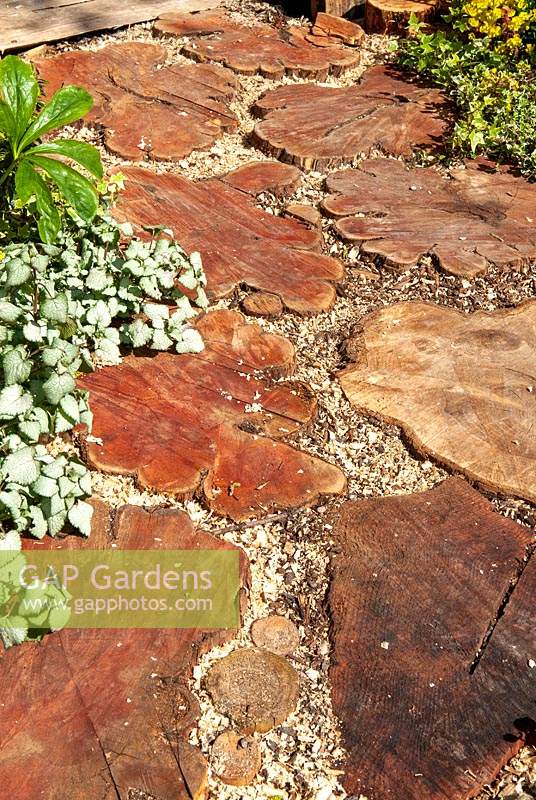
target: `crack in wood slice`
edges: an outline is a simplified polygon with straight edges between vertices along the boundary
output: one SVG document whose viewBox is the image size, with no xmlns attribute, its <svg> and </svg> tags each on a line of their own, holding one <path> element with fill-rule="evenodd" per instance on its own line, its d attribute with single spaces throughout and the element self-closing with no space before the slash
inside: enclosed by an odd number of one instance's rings
<svg viewBox="0 0 536 800">
<path fill-rule="evenodd" d="M 333 656 L 330 674 L 335 712 L 340 716 L 348 756 L 344 784 L 348 794 L 364 795 L 372 800 L 467 800 L 478 792 L 520 748 L 528 717 L 534 719 L 534 682 L 528 662 L 534 652 L 533 605 L 536 588 L 536 562 L 534 558 L 518 578 L 531 538 L 529 531 L 495 513 L 492 506 L 462 480 L 451 478 L 429 492 L 345 503 L 333 531 L 338 553 L 333 559 L 329 601 L 332 623 Z M 470 671 L 473 658 L 480 649 L 490 623 L 494 624 L 500 616 L 475 671 Z M 512 585 L 516 585 L 504 610 L 503 601 Z"/>
<path fill-rule="evenodd" d="M 427 2 L 423 0 L 366 0 L 364 26 L 367 33 L 372 34 L 403 35 L 407 34 L 410 16 L 414 15 L 419 22 L 427 22 L 432 20 L 437 14 L 441 6 L 441 0 L 431 0 Z"/>
<path fill-rule="evenodd" d="M 258 73 L 273 79 L 282 78 L 285 74 L 324 79 L 329 74 L 340 75 L 344 70 L 359 64 L 360 54 L 353 49 L 346 48 L 338 42 L 333 46 L 325 47 L 322 41 L 318 47 L 314 40 L 308 40 L 310 29 L 293 26 L 282 30 L 267 24 L 251 26 L 241 25 L 224 13 L 207 12 L 193 15 L 178 13 L 167 14 L 159 19 L 155 25 L 155 30 L 161 34 L 194 37 L 191 42 L 183 44 L 181 50 L 184 54 L 198 61 L 218 61 L 238 73 L 250 75 Z"/>
<path fill-rule="evenodd" d="M 412 156 L 417 148 L 435 149 L 440 145 L 448 128 L 449 105 L 446 96 L 438 89 L 424 88 L 390 67 L 374 66 L 365 72 L 359 84 L 341 88 L 320 86 L 312 83 L 284 86 L 268 91 L 253 106 L 252 112 L 264 119 L 256 125 L 252 135 L 253 143 L 268 154 L 306 169 L 329 168 L 348 161 L 362 153 L 367 154 L 376 148 L 393 155 Z"/>
<path fill-rule="evenodd" d="M 94 97 L 94 107 L 85 119 L 89 123 L 104 128 L 104 143 L 109 151 L 125 159 L 177 160 L 186 157 L 194 150 L 208 149 L 223 133 L 237 131 L 238 122 L 229 105 L 237 90 L 236 78 L 231 72 L 217 65 L 179 65 L 163 66 L 167 58 L 167 50 L 160 45 L 134 42 L 111 45 L 95 52 L 73 51 L 35 62 L 40 78 L 46 82 L 45 89 L 47 99 L 63 84 L 76 84 L 87 88 Z"/>
<path fill-rule="evenodd" d="M 362 411 L 400 425 L 414 447 L 450 468 L 463 473 L 488 490 L 536 501 L 536 440 L 534 433 L 536 414 L 536 301 L 530 301 L 515 308 L 467 315 L 451 309 L 420 302 L 399 303 L 367 316 L 350 341 L 348 351 L 352 363 L 339 375 L 343 390 L 352 404 Z"/>
<path fill-rule="evenodd" d="M 46 636 L 42 644 L 24 644 L 0 655 L 0 674 L 4 690 L 0 720 L 0 780 L 6 797 L 16 800 L 28 798 L 80 800 L 127 800 L 136 788 L 159 800 L 200 800 L 206 796 L 207 766 L 202 752 L 188 743 L 187 735 L 198 719 L 198 704 L 186 689 L 192 667 L 204 652 L 231 639 L 236 632 L 195 629 L 66 630 Z M 96 499 L 91 540 L 76 538 L 25 542 L 25 549 L 109 549 L 112 542 L 120 549 L 238 549 L 204 532 L 195 530 L 187 515 L 174 509 L 148 511 L 124 505 L 110 522 L 110 510 Z M 242 591 L 249 585 L 249 571 L 244 553 L 239 549 Z"/>
<path fill-rule="evenodd" d="M 409 168 L 397 160 L 377 159 L 365 161 L 358 169 L 346 171 L 327 177 L 327 190 L 332 193 L 323 202 L 324 212 L 337 218 L 336 229 L 346 240 L 360 242 L 362 252 L 387 259 L 390 263 L 402 267 L 410 266 L 425 254 L 430 254 L 444 271 L 457 276 L 472 277 L 486 272 L 490 263 L 505 267 L 518 268 L 536 258 L 536 230 L 534 224 L 536 204 L 536 186 L 504 170 L 495 172 L 492 165 L 467 161 L 465 168 L 453 169 L 447 178 L 432 168 Z"/>
<path fill-rule="evenodd" d="M 342 279 L 344 271 L 340 261 L 320 253 L 322 234 L 294 220 L 273 216 L 255 205 L 254 195 L 264 191 L 285 195 L 298 182 L 299 173 L 295 168 L 277 163 L 254 162 L 220 178 L 194 183 L 178 175 L 164 174 L 158 175 L 139 168 L 127 168 L 121 171 L 127 178 L 126 189 L 120 196 L 115 216 L 139 225 L 165 225 L 173 230 L 176 238 L 188 252 L 200 251 L 211 297 L 219 298 L 230 296 L 240 285 L 278 295 L 286 307 L 298 313 L 315 313 L 329 309 L 335 301 L 336 293 L 333 283 Z"/>
<path fill-rule="evenodd" d="M 257 325 L 247 324 L 240 313 L 219 310 L 206 315 L 196 325 L 204 339 L 206 349 L 199 355 L 161 354 L 153 358 L 129 357 L 119 366 L 100 369 L 78 382 L 90 392 L 90 406 L 94 415 L 93 434 L 104 443 L 89 442 L 87 452 L 91 465 L 108 472 L 135 474 L 140 485 L 186 498 L 202 491 L 211 510 L 238 520 L 259 516 L 274 508 L 290 508 L 313 504 L 320 496 L 341 493 L 345 488 L 345 478 L 339 469 L 281 442 L 310 423 L 316 411 L 316 402 L 307 386 L 296 382 L 274 383 L 269 377 L 291 373 L 294 361 L 294 348 L 285 337 L 263 333 Z"/>
</svg>

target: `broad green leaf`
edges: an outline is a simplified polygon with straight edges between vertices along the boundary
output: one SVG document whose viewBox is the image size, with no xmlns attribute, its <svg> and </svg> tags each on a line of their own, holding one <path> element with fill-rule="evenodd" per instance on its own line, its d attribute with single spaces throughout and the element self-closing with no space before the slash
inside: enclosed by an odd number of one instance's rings
<svg viewBox="0 0 536 800">
<path fill-rule="evenodd" d="M 16 258 L 7 263 L 6 266 L 7 276 L 5 285 L 10 288 L 18 286 L 23 284 L 31 277 L 32 273 L 31 267 L 20 259 Z"/>
<path fill-rule="evenodd" d="M 26 204 L 34 196 L 39 216 L 38 228 L 41 239 L 46 243 L 50 243 L 56 239 L 61 225 L 60 215 L 55 206 L 51 193 L 44 180 L 28 161 L 21 160 L 15 174 L 15 186 L 17 194 L 22 203 Z"/>
<path fill-rule="evenodd" d="M 68 478 L 63 476 L 58 479 L 59 494 L 61 498 L 64 498 L 76 491 L 78 487 L 75 483 Z"/>
<path fill-rule="evenodd" d="M 24 392 L 23 388 L 19 385 L 14 385 L 3 388 L 0 392 L 0 419 L 12 419 L 29 411 L 32 407 L 33 403 L 33 397 L 29 394 Z"/>
<path fill-rule="evenodd" d="M 39 539 L 41 539 L 47 534 L 47 524 L 42 511 L 38 506 L 30 506 L 29 511 L 31 522 L 29 533 Z"/>
<path fill-rule="evenodd" d="M 43 333 L 39 325 L 32 322 L 29 322 L 23 326 L 22 332 L 24 337 L 27 341 L 35 343 L 43 340 Z"/>
<path fill-rule="evenodd" d="M 103 168 L 99 152 L 97 148 L 85 142 L 81 142 L 73 140 L 62 140 L 60 139 L 38 145 L 32 148 L 26 152 L 25 156 L 44 155 L 55 155 L 62 156 L 76 162 L 97 178 L 102 178 L 103 174 Z"/>
<path fill-rule="evenodd" d="M 42 303 L 40 309 L 42 317 L 47 320 L 53 322 L 65 323 L 67 321 L 68 313 L 68 304 L 67 297 L 63 292 L 54 297 L 45 299 Z"/>
<path fill-rule="evenodd" d="M 66 200 L 83 220 L 89 222 L 94 218 L 98 208 L 98 194 L 93 184 L 77 171 L 60 161 L 43 156 L 27 156 L 27 160 L 44 170 L 56 185 Z"/>
<path fill-rule="evenodd" d="M 60 374 L 54 373 L 43 383 L 42 387 L 46 400 L 52 405 L 58 405 L 61 399 L 75 389 L 76 384 L 74 378 L 67 373 Z"/>
<path fill-rule="evenodd" d="M 149 326 L 142 320 L 140 318 L 127 326 L 126 333 L 130 340 L 133 347 L 136 348 L 143 347 L 148 344 L 152 336 L 152 332 Z"/>
<path fill-rule="evenodd" d="M 31 484 L 31 488 L 34 493 L 42 497 L 49 498 L 53 497 L 57 492 L 57 481 L 45 476 L 40 476 Z"/>
<path fill-rule="evenodd" d="M 37 139 L 43 137 L 46 133 L 69 124 L 81 118 L 91 109 L 93 102 L 91 95 L 84 89 L 74 86 L 68 86 L 61 89 L 56 93 L 48 104 L 44 106 L 39 115 L 27 130 L 19 145 L 21 151 Z"/>
<path fill-rule="evenodd" d="M 19 423 L 18 428 L 19 433 L 27 439 L 33 442 L 37 442 L 42 432 L 39 422 L 35 421 L 30 421 L 26 420 Z"/>
<path fill-rule="evenodd" d="M 47 519 L 48 527 L 48 531 L 50 535 L 54 537 L 59 534 L 63 530 L 67 516 L 66 512 L 61 512 Z"/>
<path fill-rule="evenodd" d="M 27 354 L 23 349 L 14 348 L 5 352 L 2 358 L 2 365 L 5 385 L 22 384 L 27 380 L 31 372 L 31 362 Z"/>
<path fill-rule="evenodd" d="M 2 469 L 8 481 L 19 484 L 23 486 L 28 486 L 38 480 L 39 476 L 39 466 L 35 459 L 34 447 L 27 446 L 5 457 Z"/>
<path fill-rule="evenodd" d="M 91 532 L 91 522 L 93 514 L 93 507 L 89 504 L 83 501 L 79 501 L 68 511 L 68 516 L 69 522 L 85 536 L 90 536 Z"/>
<path fill-rule="evenodd" d="M 20 316 L 22 313 L 22 309 L 15 305 L 7 301 L 0 300 L 0 319 L 2 322 L 11 323 L 15 322 Z"/>
<path fill-rule="evenodd" d="M 10 144 L 15 143 L 17 134 L 16 124 L 12 112 L 5 102 L 0 102 L 0 131 L 10 143 Z"/>
<path fill-rule="evenodd" d="M 3 101 L 10 110 L 15 124 L 15 140 L 10 140 L 12 145 L 16 146 L 29 125 L 36 106 L 39 92 L 39 86 L 32 66 L 18 57 L 10 55 L 0 60 L 0 91 Z"/>
<path fill-rule="evenodd" d="M 76 398 L 72 395 L 67 395 L 62 398 L 59 405 L 61 410 L 72 422 L 74 424 L 78 423 L 80 414 L 78 402 Z"/>
<path fill-rule="evenodd" d="M 87 310 L 86 317 L 87 323 L 100 329 L 106 328 L 111 324 L 112 318 L 107 305 L 103 300 L 99 300 Z"/>
</svg>

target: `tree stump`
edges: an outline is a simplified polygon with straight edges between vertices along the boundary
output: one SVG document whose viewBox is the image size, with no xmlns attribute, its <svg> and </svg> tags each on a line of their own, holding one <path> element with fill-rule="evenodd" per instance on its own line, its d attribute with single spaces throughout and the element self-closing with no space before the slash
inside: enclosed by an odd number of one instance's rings
<svg viewBox="0 0 536 800">
<path fill-rule="evenodd" d="M 162 354 L 149 358 L 130 356 L 117 366 L 100 369 L 78 381 L 90 394 L 90 407 L 94 414 L 93 435 L 104 444 L 92 441 L 87 444 L 87 458 L 92 465 L 106 472 L 134 474 L 140 485 L 187 499 L 202 491 L 211 510 L 238 520 L 261 516 L 275 508 L 291 508 L 314 503 L 321 495 L 344 492 L 345 478 L 339 469 L 281 442 L 313 420 L 317 403 L 306 385 L 295 382 L 274 383 L 270 378 L 285 375 L 293 370 L 294 351 L 290 342 L 282 336 L 267 334 L 235 312 L 222 310 L 209 313 L 195 325 L 205 341 L 205 351 L 195 355 Z"/>
<path fill-rule="evenodd" d="M 201 752 L 186 741 L 189 731 L 197 721 L 198 709 L 186 690 L 192 667 L 203 652 L 234 637 L 234 631 L 190 629 L 68 629 L 46 636 L 42 644 L 25 644 L 0 654 L 0 677 L 5 688 L 0 719 L 0 781 L 6 796 L 16 800 L 27 798 L 82 800 L 90 798 L 127 800 L 136 789 L 163 800 L 201 800 L 206 796 L 207 764 Z M 147 511 L 131 506 L 122 507 L 113 517 L 101 501 L 96 501 L 91 541 L 75 537 L 62 540 L 25 541 L 25 549 L 108 549 L 112 543 L 123 549 L 236 549 L 225 541 L 195 529 L 186 514 L 172 509 Z M 241 586 L 248 585 L 248 566 L 241 550 Z"/>
<path fill-rule="evenodd" d="M 125 191 L 121 193 L 115 215 L 122 220 L 128 220 L 140 226 L 164 224 L 173 230 L 176 238 L 188 252 L 200 251 L 207 279 L 209 295 L 216 298 L 227 297 L 240 285 L 278 295 L 286 307 L 298 313 L 316 313 L 331 308 L 337 295 L 333 283 L 343 279 L 343 267 L 338 260 L 318 253 L 322 240 L 321 233 L 293 220 L 269 214 L 255 205 L 255 195 L 265 191 L 285 195 L 300 177 L 297 170 L 278 163 L 258 162 L 241 168 L 221 178 L 194 183 L 177 175 L 155 173 L 138 168 L 128 168 L 121 170 L 127 179 Z"/>
<path fill-rule="evenodd" d="M 536 409 L 536 300 L 514 308 L 466 315 L 449 308 L 416 302 L 398 303 L 366 317 L 349 342 L 348 352 L 352 363 L 339 375 L 342 387 L 350 402 L 361 411 L 402 426 L 413 447 L 451 469 L 461 472 L 488 490 L 536 501 L 536 440 L 533 433 Z"/>
<path fill-rule="evenodd" d="M 345 70 L 358 64 L 360 59 L 359 52 L 341 46 L 339 41 L 331 47 L 315 46 L 314 40 L 306 40 L 310 29 L 291 26 L 283 30 L 267 24 L 251 26 L 241 25 L 224 13 L 204 12 L 197 14 L 170 13 L 161 17 L 154 27 L 159 34 L 194 37 L 191 42 L 182 45 L 181 52 L 197 61 L 218 61 L 238 73 L 249 75 L 259 73 L 272 79 L 280 79 L 286 74 L 313 78 L 322 80 L 329 74 L 339 75 Z"/>
<path fill-rule="evenodd" d="M 186 157 L 194 150 L 207 150 L 226 132 L 235 132 L 238 127 L 237 118 L 228 106 L 237 90 L 236 78 L 231 72 L 216 65 L 181 65 L 163 66 L 168 54 L 163 46 L 148 43 L 131 42 L 111 45 L 95 52 L 83 51 L 69 51 L 49 59 L 35 61 L 40 77 L 45 83 L 46 99 L 64 84 L 75 84 L 88 88 L 94 99 L 94 105 L 84 121 L 104 129 L 104 144 L 111 153 L 130 160 L 178 160 Z"/>
<path fill-rule="evenodd" d="M 362 252 L 387 259 L 391 264 L 402 267 L 410 266 L 426 253 L 431 254 L 438 265 L 447 273 L 470 278 L 486 272 L 490 262 L 503 267 L 519 267 L 536 257 L 536 230 L 533 221 L 536 204 L 536 186 L 503 170 L 498 173 L 478 162 L 467 162 L 464 169 L 453 169 L 447 179 L 433 168 L 409 168 L 396 160 L 378 159 L 366 161 L 357 170 L 348 170 L 328 177 L 327 188 L 332 194 L 325 199 L 323 207 L 327 214 L 337 218 L 336 229 L 346 240 L 360 242 Z"/>
<path fill-rule="evenodd" d="M 327 169 L 354 159 L 357 155 L 379 149 L 393 155 L 410 157 L 417 148 L 436 149 L 448 129 L 448 105 L 446 96 L 437 89 L 424 88 L 410 81 L 404 74 L 384 66 L 373 66 L 366 71 L 359 84 L 341 88 L 320 86 L 315 84 L 298 84 L 279 87 L 264 94 L 254 105 L 252 112 L 263 119 L 256 126 L 252 135 L 254 144 L 267 154 L 306 169 Z"/>
<path fill-rule="evenodd" d="M 533 605 L 536 588 L 536 560 L 524 563 L 532 537 L 529 531 L 493 512 L 493 507 L 461 479 L 449 479 L 430 492 L 350 502 L 342 507 L 333 532 L 338 551 L 333 558 L 329 601 L 334 649 L 330 673 L 335 714 L 339 715 L 348 756 L 343 782 L 348 795 L 363 795 L 373 800 L 467 800 L 475 795 L 521 747 L 530 717 L 534 719 L 534 678 L 528 662 L 534 655 Z"/>
<path fill-rule="evenodd" d="M 431 21 L 437 14 L 441 4 L 441 0 L 431 0 L 427 2 L 423 0 L 366 0 L 364 26 L 368 34 L 404 35 L 407 31 L 409 20 L 413 14 L 421 23 Z"/>
</svg>

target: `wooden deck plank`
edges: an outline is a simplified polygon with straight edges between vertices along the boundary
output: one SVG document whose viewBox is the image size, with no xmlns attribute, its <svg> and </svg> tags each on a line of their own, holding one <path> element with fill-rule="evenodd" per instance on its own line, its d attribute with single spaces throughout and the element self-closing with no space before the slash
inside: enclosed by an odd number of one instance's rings
<svg viewBox="0 0 536 800">
<path fill-rule="evenodd" d="M 215 7 L 219 4 L 219 0 L 129 0 L 129 2 L 111 3 L 107 0 L 9 0 L 0 12 L 0 53 L 28 48 L 36 45 L 115 27 L 119 27 L 153 19 L 168 11 L 197 11 Z"/>
</svg>

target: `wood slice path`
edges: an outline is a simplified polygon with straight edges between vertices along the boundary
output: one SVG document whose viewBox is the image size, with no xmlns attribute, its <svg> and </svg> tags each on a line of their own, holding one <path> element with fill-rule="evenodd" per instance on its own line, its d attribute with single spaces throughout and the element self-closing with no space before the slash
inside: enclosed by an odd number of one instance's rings
<svg viewBox="0 0 536 800">
<path fill-rule="evenodd" d="M 272 216 L 255 205 L 255 195 L 265 190 L 277 194 L 288 194 L 298 183 L 301 176 L 295 168 L 277 163 L 253 162 L 221 178 L 194 183 L 177 175 L 157 174 L 138 168 L 128 168 L 121 170 L 127 179 L 126 189 L 121 195 L 116 215 L 139 225 L 165 225 L 173 230 L 176 238 L 188 252 L 199 251 L 202 256 L 210 296 L 218 298 L 229 296 L 239 286 L 246 286 L 279 295 L 286 307 L 299 313 L 315 313 L 331 308 L 337 294 L 333 283 L 343 278 L 343 266 L 336 259 L 320 254 L 322 234 L 295 220 Z"/>
<path fill-rule="evenodd" d="M 186 157 L 194 150 L 207 149 L 225 132 L 234 132 L 239 125 L 229 105 L 237 90 L 236 76 L 218 65 L 163 65 L 168 57 L 165 47 L 156 44 L 131 42 L 111 45 L 95 52 L 72 51 L 35 62 L 40 78 L 46 82 L 45 89 L 47 98 L 64 84 L 74 84 L 86 87 L 94 97 L 94 107 L 86 118 L 87 122 L 104 128 L 104 143 L 109 151 L 125 159 L 179 160 Z"/>
<path fill-rule="evenodd" d="M 41 645 L 29 643 L 0 654 L 0 679 L 4 688 L 0 721 L 0 781 L 4 796 L 14 800 L 27 798 L 81 800 L 128 800 L 136 789 L 160 800 L 201 800 L 206 796 L 207 766 L 203 754 L 187 742 L 188 733 L 198 720 L 199 708 L 186 686 L 198 657 L 213 646 L 233 638 L 236 632 L 193 629 L 171 629 L 85 630 L 69 629 L 46 636 Z M 59 546 L 69 549 L 108 549 L 112 540 L 117 547 L 127 549 L 235 549 L 230 544 L 195 529 L 187 515 L 175 510 L 156 510 L 149 512 L 128 505 L 120 509 L 111 523 L 108 510 L 101 501 L 96 501 L 91 541 L 69 536 Z M 58 548 L 58 541 L 48 538 L 42 542 L 26 542 L 32 548 Z M 241 585 L 246 588 L 250 578 L 243 552 L 241 556 Z"/>
<path fill-rule="evenodd" d="M 198 61 L 219 61 L 237 73 L 249 75 L 259 73 L 272 79 L 278 79 L 287 74 L 314 78 L 322 80 L 329 74 L 337 75 L 359 63 L 360 55 L 357 50 L 341 46 L 337 40 L 330 46 L 325 47 L 325 37 L 315 37 L 309 29 L 293 26 L 282 30 L 268 24 L 251 26 L 239 24 L 223 12 L 206 12 L 197 14 L 170 13 L 160 18 L 155 25 L 155 29 L 159 34 L 193 37 L 191 42 L 184 44 L 181 49 L 184 54 Z"/>
<path fill-rule="evenodd" d="M 320 86 L 312 83 L 283 86 L 267 92 L 254 104 L 253 113 L 263 118 L 256 126 L 253 133 L 253 143 L 268 154 L 307 169 L 329 168 L 351 160 L 359 154 L 368 154 L 375 148 L 389 154 L 410 157 L 418 148 L 433 149 L 438 147 L 448 129 L 449 108 L 446 96 L 437 89 L 424 88 L 390 67 L 374 66 L 365 72 L 359 84 L 341 88 Z"/>
<path fill-rule="evenodd" d="M 505 267 L 518 268 L 536 257 L 536 186 L 504 170 L 495 172 L 491 166 L 476 162 L 466 162 L 465 168 L 453 169 L 447 178 L 432 168 L 409 168 L 399 161 L 388 159 L 365 160 L 358 169 L 342 171 L 327 178 L 327 190 L 332 193 L 323 201 L 324 212 L 337 219 L 336 229 L 347 240 L 360 242 L 362 252 L 379 256 L 400 267 L 412 266 L 423 254 L 430 254 L 444 271 L 459 276 L 472 277 L 486 272 L 490 263 Z"/>
<path fill-rule="evenodd" d="M 4 0 L 3 7 L 0 11 L 0 53 L 33 46 L 41 43 L 54 41 L 119 26 L 124 26 L 153 19 L 163 12 L 179 9 L 184 12 L 200 11 L 219 5 L 219 0 L 130 0 L 126 2 L 109 2 L 109 0 Z"/>
<path fill-rule="evenodd" d="M 211 510 L 237 520 L 260 516 L 274 508 L 289 508 L 311 504 L 323 495 L 343 493 L 346 480 L 339 469 L 281 442 L 310 422 L 315 414 L 316 402 L 307 386 L 296 382 L 272 383 L 270 375 L 287 375 L 293 370 L 294 348 L 285 337 L 263 333 L 258 326 L 246 323 L 241 313 L 219 310 L 206 315 L 196 326 L 204 338 L 206 350 L 198 355 L 161 354 L 154 358 L 129 357 L 119 366 L 100 369 L 79 382 L 90 392 L 90 406 L 94 414 L 93 435 L 104 442 L 88 444 L 88 461 L 103 471 L 135 474 L 140 485 L 186 498 L 202 491 Z"/>
<path fill-rule="evenodd" d="M 399 303 L 367 316 L 349 342 L 348 353 L 352 362 L 339 376 L 343 390 L 353 405 L 360 410 L 401 425 L 414 447 L 452 469 L 461 472 L 488 490 L 536 502 L 536 438 L 534 434 L 536 415 L 536 301 L 530 301 L 515 308 L 467 315 L 451 309 L 420 302 Z"/>
<path fill-rule="evenodd" d="M 426 493 L 351 502 L 343 506 L 333 534 L 338 550 L 332 564 L 333 574 L 329 598 L 334 649 L 331 672 L 334 708 L 341 719 L 344 738 L 349 754 L 344 782 L 347 793 L 376 800 L 468 800 L 495 777 L 500 768 L 519 750 L 530 719 L 534 720 L 535 676 L 529 665 L 536 645 L 533 610 L 536 587 L 536 560 L 532 559 L 520 577 L 531 538 L 527 530 L 495 513 L 491 505 L 460 479 L 450 479 Z"/>
</svg>

